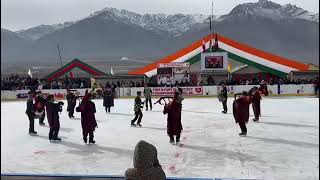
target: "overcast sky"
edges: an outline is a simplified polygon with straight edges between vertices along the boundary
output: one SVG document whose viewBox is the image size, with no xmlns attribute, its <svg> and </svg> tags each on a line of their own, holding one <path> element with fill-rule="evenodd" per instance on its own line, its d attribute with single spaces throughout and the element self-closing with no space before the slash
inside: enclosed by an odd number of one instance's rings
<svg viewBox="0 0 320 180">
<path fill-rule="evenodd" d="M 147 13 L 158 13 L 173 14 L 177 13 L 198 14 L 198 13 L 205 14 L 211 14 L 211 4 L 212 0 L 1 0 L 1 27 L 14 31 L 22 29 L 28 28 L 42 24 L 53 24 L 68 21 L 72 21 L 81 19 L 96 11 L 100 10 L 106 7 L 112 7 L 120 9 L 125 9 L 142 14 Z M 238 4 L 250 2 L 256 2 L 259 0 L 214 0 L 214 14 L 217 15 L 227 14 Z M 319 13 L 319 0 L 274 0 L 272 1 L 282 5 L 290 3 L 309 11 Z"/>
</svg>

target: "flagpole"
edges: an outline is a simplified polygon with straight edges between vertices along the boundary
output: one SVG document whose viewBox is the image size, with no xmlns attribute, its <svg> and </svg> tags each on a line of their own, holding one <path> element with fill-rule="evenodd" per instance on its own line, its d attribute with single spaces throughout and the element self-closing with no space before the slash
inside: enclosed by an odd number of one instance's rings
<svg viewBox="0 0 320 180">
<path fill-rule="evenodd" d="M 210 32 L 211 36 L 212 44 L 210 45 L 213 46 L 213 36 L 212 38 L 213 34 L 212 36 L 213 27 L 213 0 L 212 2 L 211 15 L 211 20 L 212 22 L 210 22 L 212 27 L 211 28 Z M 213 48 L 211 47 L 210 46 L 211 50 L 212 52 L 213 50 Z"/>
<path fill-rule="evenodd" d="M 59 43 L 57 41 L 57 46 L 59 55 L 60 63 L 60 64 L 62 68 L 62 60 L 59 46 Z"/>
</svg>

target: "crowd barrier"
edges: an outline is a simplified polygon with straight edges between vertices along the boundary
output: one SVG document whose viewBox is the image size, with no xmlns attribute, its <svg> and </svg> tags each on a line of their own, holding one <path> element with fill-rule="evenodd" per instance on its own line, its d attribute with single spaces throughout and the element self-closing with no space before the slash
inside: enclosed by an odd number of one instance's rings
<svg viewBox="0 0 320 180">
<path fill-rule="evenodd" d="M 315 89 L 313 84 L 309 84 L 293 85 L 268 85 L 268 90 L 270 95 L 311 95 L 315 94 Z M 182 87 L 185 96 L 216 96 L 221 87 L 219 86 L 197 86 L 193 87 Z M 18 90 L 14 91 L 1 91 L 1 100 L 10 100 L 23 99 L 27 98 L 27 94 L 29 90 Z M 132 97 L 136 96 L 138 90 L 143 92 L 144 88 L 142 87 L 126 87 L 124 88 L 117 88 L 116 91 L 117 97 Z M 167 87 L 151 87 L 153 92 L 153 96 L 170 96 L 174 94 L 175 88 Z M 226 86 L 229 94 L 239 93 L 243 91 L 247 91 L 256 85 L 235 85 L 233 86 Z M 56 99 L 61 99 L 66 97 L 67 91 L 66 89 L 50 89 L 41 91 L 45 94 L 53 94 Z M 80 95 L 84 95 L 85 91 L 91 89 L 75 89 L 80 92 Z"/>
<path fill-rule="evenodd" d="M 125 180 L 125 177 L 123 176 L 102 175 L 79 175 L 59 174 L 34 174 L 14 173 L 1 173 L 1 179 L 6 180 L 21 180 L 19 179 L 29 180 L 71 180 L 69 179 L 76 180 L 88 180 L 92 179 L 98 180 L 96 179 L 113 180 Z M 167 177 L 166 180 L 258 180 L 256 179 L 242 179 L 222 178 L 191 178 L 171 177 Z"/>
</svg>

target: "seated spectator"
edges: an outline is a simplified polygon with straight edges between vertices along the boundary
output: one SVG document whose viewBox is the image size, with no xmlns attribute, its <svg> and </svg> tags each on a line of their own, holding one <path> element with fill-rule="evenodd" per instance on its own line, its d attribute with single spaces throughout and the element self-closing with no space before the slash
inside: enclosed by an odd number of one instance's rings
<svg viewBox="0 0 320 180">
<path fill-rule="evenodd" d="M 134 167 L 132 168 L 127 169 L 125 173 L 125 179 L 128 180 L 165 180 L 166 176 L 160 164 L 159 163 L 157 156 L 157 150 L 153 145 L 148 143 L 144 141 L 139 141 L 135 147 L 134 153 L 133 164 Z"/>
</svg>

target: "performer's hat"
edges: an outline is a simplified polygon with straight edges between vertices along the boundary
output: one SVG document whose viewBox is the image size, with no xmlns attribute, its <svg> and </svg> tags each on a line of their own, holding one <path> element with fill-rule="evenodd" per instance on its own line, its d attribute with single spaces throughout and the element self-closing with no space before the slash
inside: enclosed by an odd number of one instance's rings
<svg viewBox="0 0 320 180">
<path fill-rule="evenodd" d="M 137 95 L 141 95 L 141 91 L 137 91 Z"/>
</svg>

